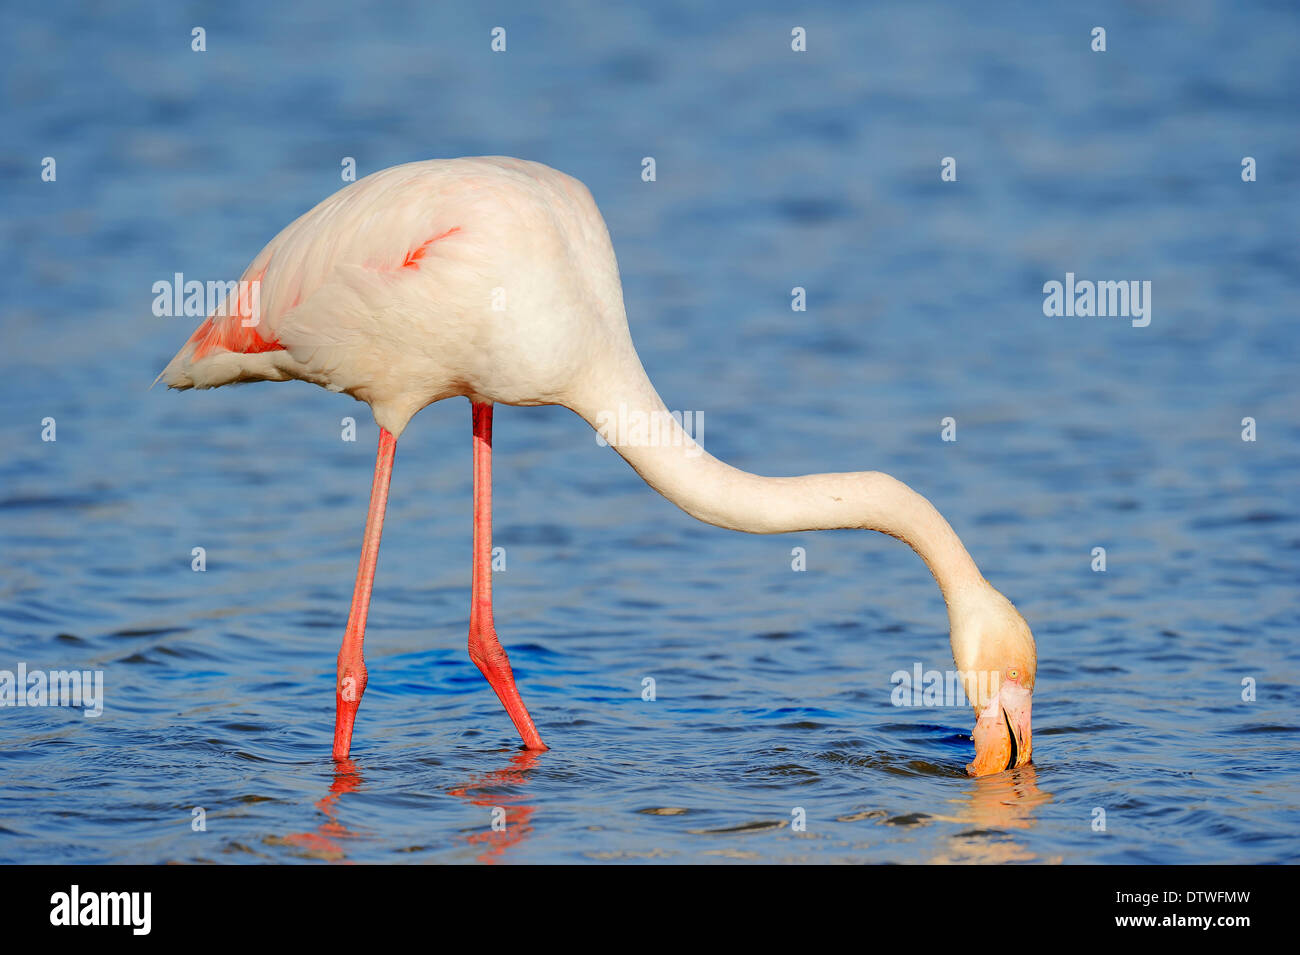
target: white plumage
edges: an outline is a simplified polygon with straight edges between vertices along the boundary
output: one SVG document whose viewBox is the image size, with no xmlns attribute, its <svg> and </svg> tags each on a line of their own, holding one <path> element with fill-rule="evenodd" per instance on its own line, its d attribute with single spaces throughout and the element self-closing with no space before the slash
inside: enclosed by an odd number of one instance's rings
<svg viewBox="0 0 1300 955">
<path fill-rule="evenodd" d="M 172 388 L 209 388 L 237 381 L 300 378 L 369 402 L 380 425 L 398 437 L 416 411 L 433 401 L 460 394 L 476 400 L 525 405 L 567 403 L 596 358 L 607 357 L 616 343 L 632 354 L 614 255 L 603 222 L 587 189 L 579 181 L 540 164 L 505 157 L 421 161 L 385 169 L 343 188 L 283 229 L 251 262 L 240 281 L 261 280 L 261 314 L 255 332 L 265 343 L 278 342 L 284 349 L 251 353 L 218 349 L 193 357 L 201 342 L 192 339 L 165 368 L 161 379 Z M 233 326 L 241 317 L 230 313 L 213 319 Z M 402 264 L 428 242 L 418 260 Z"/>
<path fill-rule="evenodd" d="M 467 396 L 475 407 L 476 568 L 470 650 L 530 747 L 544 747 L 518 695 L 491 623 L 489 549 L 491 405 L 564 404 L 598 428 L 613 417 L 658 415 L 670 434 L 649 442 L 602 429 L 602 434 L 651 486 L 692 516 L 717 526 L 759 534 L 850 527 L 876 530 L 907 542 L 924 560 L 946 597 L 954 659 L 963 674 L 994 674 L 991 685 L 970 694 L 979 718 L 973 774 L 983 774 L 1030 761 L 1030 697 L 1037 671 L 1032 632 L 1010 602 L 987 583 L 950 526 L 925 498 L 885 473 L 863 472 L 768 478 L 735 469 L 702 451 L 670 417 L 642 367 L 628 331 L 616 261 L 603 219 L 586 187 L 573 178 L 535 162 L 491 157 L 410 163 L 384 170 L 345 187 L 287 226 L 253 259 L 242 280 L 261 282 L 261 310 L 256 327 L 244 327 L 238 314 L 211 315 L 159 376 L 172 388 L 209 388 L 236 381 L 304 379 L 367 401 L 383 431 L 353 611 L 340 659 L 335 754 L 346 756 L 365 674 L 361 645 L 395 441 L 418 410 L 445 397 Z"/>
</svg>

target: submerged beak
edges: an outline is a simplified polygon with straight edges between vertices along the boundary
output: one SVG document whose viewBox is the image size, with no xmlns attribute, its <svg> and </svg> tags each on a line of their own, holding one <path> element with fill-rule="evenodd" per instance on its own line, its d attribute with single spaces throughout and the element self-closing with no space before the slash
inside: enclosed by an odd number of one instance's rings
<svg viewBox="0 0 1300 955">
<path fill-rule="evenodd" d="M 966 766 L 968 774 L 976 777 L 998 773 L 1006 769 L 1025 765 L 1030 762 L 1032 745 L 1031 728 L 1031 691 L 1007 680 L 1002 685 L 999 692 L 979 715 L 973 734 L 976 755 L 974 761 Z"/>
</svg>

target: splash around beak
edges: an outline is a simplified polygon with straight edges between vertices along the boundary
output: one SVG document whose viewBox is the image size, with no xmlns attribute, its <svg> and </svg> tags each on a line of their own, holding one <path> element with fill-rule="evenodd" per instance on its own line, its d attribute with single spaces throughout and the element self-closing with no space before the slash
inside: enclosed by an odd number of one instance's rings
<svg viewBox="0 0 1300 955">
<path fill-rule="evenodd" d="M 976 753 L 974 761 L 965 767 L 969 775 L 977 777 L 1001 772 L 1006 769 L 1025 765 L 1030 762 L 1032 749 L 1031 720 L 1032 691 L 1008 681 L 1003 683 L 998 693 L 979 715 L 973 734 Z"/>
</svg>

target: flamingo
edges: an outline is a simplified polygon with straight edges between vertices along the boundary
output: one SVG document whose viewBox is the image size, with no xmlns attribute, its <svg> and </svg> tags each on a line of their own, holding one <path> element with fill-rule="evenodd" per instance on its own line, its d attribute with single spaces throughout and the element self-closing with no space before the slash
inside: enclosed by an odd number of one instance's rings
<svg viewBox="0 0 1300 955">
<path fill-rule="evenodd" d="M 1027 764 L 1031 757 L 1031 699 L 1036 673 L 1036 646 L 1030 629 L 1012 603 L 986 581 L 953 529 L 925 497 L 882 471 L 766 477 L 735 469 L 704 451 L 668 412 L 644 370 L 629 333 L 617 265 L 607 227 L 588 189 L 576 179 L 541 164 L 501 156 L 413 162 L 380 170 L 337 191 L 283 229 L 250 263 L 237 290 L 202 322 L 158 377 L 173 389 L 201 389 L 254 380 L 304 380 L 368 403 L 380 432 L 369 506 L 351 608 L 338 657 L 333 758 L 348 759 L 356 714 L 368 680 L 362 647 L 397 440 L 417 411 L 453 395 L 469 398 L 472 412 L 474 512 L 469 655 L 495 691 L 528 750 L 547 749 L 522 699 L 493 622 L 491 583 L 491 481 L 493 405 L 564 405 L 593 425 L 649 486 L 700 522 L 757 535 L 848 527 L 875 530 L 906 542 L 925 562 L 945 598 L 953 657 L 976 718 L 971 776 L 987 775 Z M 656 441 L 628 422 L 659 422 Z"/>
</svg>

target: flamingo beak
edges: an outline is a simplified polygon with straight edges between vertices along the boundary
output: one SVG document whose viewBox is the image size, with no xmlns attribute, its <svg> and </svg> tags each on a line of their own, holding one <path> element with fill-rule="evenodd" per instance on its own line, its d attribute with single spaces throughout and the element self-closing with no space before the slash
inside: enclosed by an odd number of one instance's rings
<svg viewBox="0 0 1300 955">
<path fill-rule="evenodd" d="M 976 753 L 975 760 L 966 767 L 968 774 L 977 777 L 1001 772 L 1006 769 L 1020 767 L 1030 762 L 1032 746 L 1031 721 L 1032 692 L 1015 682 L 1007 681 L 1002 684 L 999 692 L 979 715 L 973 734 Z"/>
</svg>

